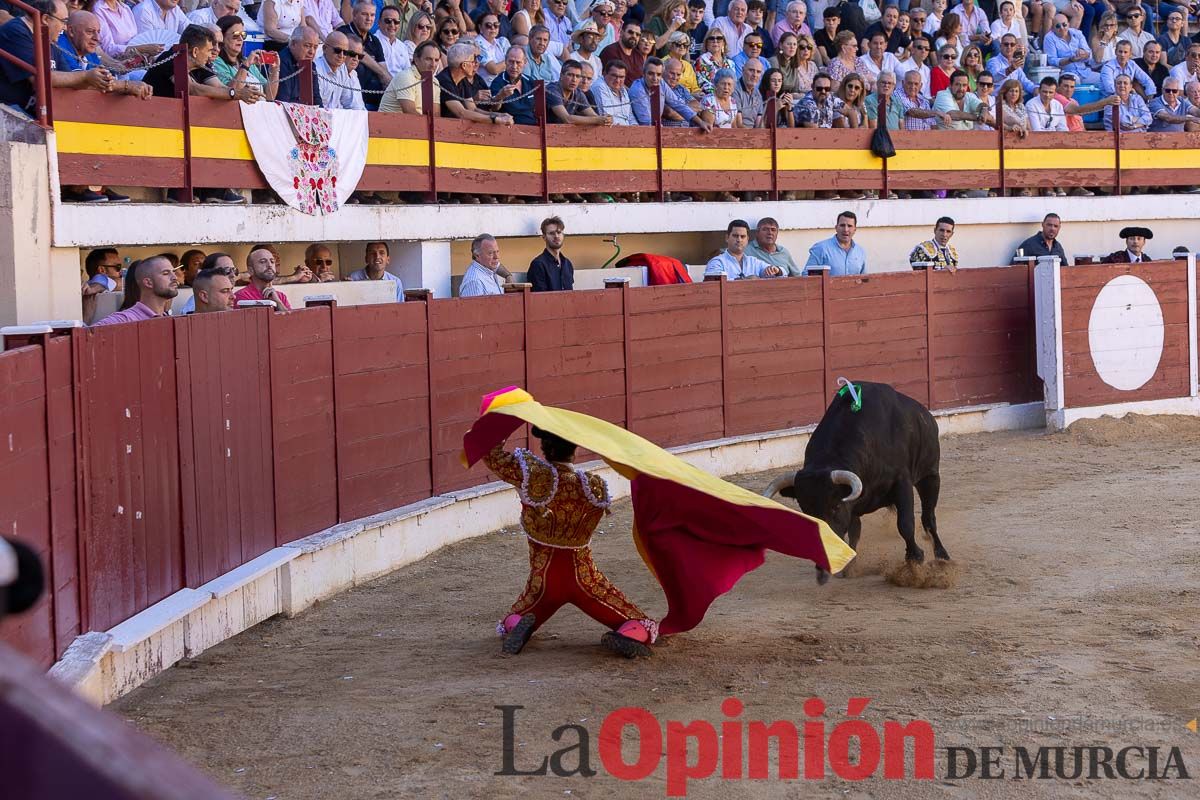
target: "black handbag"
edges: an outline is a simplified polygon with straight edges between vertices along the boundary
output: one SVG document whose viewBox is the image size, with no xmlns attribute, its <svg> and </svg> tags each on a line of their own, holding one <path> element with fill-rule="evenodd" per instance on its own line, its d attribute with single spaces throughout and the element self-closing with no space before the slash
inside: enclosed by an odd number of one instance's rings
<svg viewBox="0 0 1200 800">
<path fill-rule="evenodd" d="M 879 126 L 875 129 L 871 138 L 870 147 L 871 152 L 878 157 L 885 159 L 891 158 L 896 155 L 896 151 L 883 117 L 879 119 Z"/>
</svg>

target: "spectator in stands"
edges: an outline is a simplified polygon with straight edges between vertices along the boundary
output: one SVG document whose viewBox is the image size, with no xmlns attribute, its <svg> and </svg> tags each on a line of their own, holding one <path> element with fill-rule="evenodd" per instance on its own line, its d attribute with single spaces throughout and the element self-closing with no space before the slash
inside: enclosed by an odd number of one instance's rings
<svg viewBox="0 0 1200 800">
<path fill-rule="evenodd" d="M 1146 14 L 1141 7 L 1133 7 L 1125 17 L 1127 26 L 1119 35 L 1120 40 L 1131 43 L 1134 58 L 1140 58 L 1147 43 L 1155 41 L 1154 35 L 1145 29 Z"/>
<path fill-rule="evenodd" d="M 1194 80 L 1185 84 L 1185 96 L 1190 105 L 1194 108 L 1200 108 L 1200 81 Z M 1200 122 L 1189 121 L 1185 126 L 1185 132 L 1191 132 L 1200 131 Z"/>
<path fill-rule="evenodd" d="M 200 271 L 193 280 L 193 299 L 194 313 L 224 312 L 234 309 L 234 285 L 232 280 L 224 270 L 218 269 L 206 269 Z"/>
<path fill-rule="evenodd" d="M 349 277 L 350 281 L 391 281 L 394 285 L 396 302 L 404 302 L 404 287 L 400 278 L 387 270 L 390 265 L 390 249 L 387 243 L 382 241 L 367 242 L 365 249 L 365 267 L 351 273 Z"/>
<path fill-rule="evenodd" d="M 1194 108 L 1183 95 L 1182 86 L 1177 79 L 1169 77 L 1164 81 L 1160 98 L 1156 98 L 1149 106 L 1152 117 L 1152 123 L 1149 130 L 1153 132 L 1184 132 L 1186 123 L 1200 121 L 1200 109 Z"/>
<path fill-rule="evenodd" d="M 485 28 L 485 16 L 490 13 L 496 15 L 498 24 L 496 31 L 497 38 L 502 38 L 506 40 L 499 55 L 499 60 L 503 61 L 503 54 L 506 50 L 513 35 L 513 29 L 508 13 L 509 0 L 486 0 L 472 14 L 477 32 L 483 33 Z"/>
<path fill-rule="evenodd" d="M 298 267 L 290 279 L 277 279 L 276 284 L 289 283 L 309 283 L 332 282 L 339 280 L 336 264 L 333 253 L 325 243 L 312 243 L 305 248 L 303 264 Z"/>
<path fill-rule="evenodd" d="M 31 116 L 36 116 L 34 78 L 32 74 L 6 60 L 0 60 L 0 102 Z M 36 66 L 32 16 L 22 15 L 10 19 L 0 27 L 0 47 L 15 57 Z M 102 66 L 94 66 L 85 70 L 67 71 L 56 70 L 52 75 L 52 85 L 56 88 L 92 89 L 103 92 L 113 91 L 117 81 L 111 72 Z M 67 23 L 67 7 L 63 0 L 39 0 L 31 5 L 42 14 L 42 24 L 46 29 L 49 42 L 60 40 Z M 107 199 L 102 196 L 97 201 Z"/>
<path fill-rule="evenodd" d="M 150 58 L 161 52 L 161 45 L 153 44 L 129 47 L 128 43 L 138 32 L 137 20 L 134 16 L 132 7 L 121 0 L 96 0 L 90 9 L 99 19 L 101 23 L 100 41 L 103 52 L 111 58 L 121 62 L 137 63 Z"/>
<path fill-rule="evenodd" d="M 875 90 L 865 98 L 864 104 L 867 127 L 874 128 L 878 127 L 879 107 L 881 102 L 886 105 L 886 112 L 885 125 L 889 130 L 898 130 L 903 129 L 905 110 L 904 106 L 893 99 L 896 88 L 896 78 L 890 71 L 884 70 L 877 75 Z"/>
<path fill-rule="evenodd" d="M 813 34 L 813 39 L 817 46 L 819 54 L 817 58 L 819 64 L 826 64 L 831 60 L 837 57 L 840 49 L 837 39 L 841 20 L 839 7 L 831 6 L 825 9 L 822 15 L 824 26 Z"/>
<path fill-rule="evenodd" d="M 1089 67 L 1088 63 L 1092 56 L 1092 52 L 1080 31 L 1070 27 L 1066 16 L 1057 13 L 1053 20 L 1053 31 L 1045 36 L 1043 47 L 1049 65 L 1057 67 L 1064 73 L 1073 73 L 1084 83 L 1096 84 L 1099 80 L 1099 74 Z"/>
<path fill-rule="evenodd" d="M 835 99 L 840 100 L 842 104 L 842 112 L 846 123 L 846 127 L 853 128 L 865 127 L 866 121 L 865 96 L 865 83 L 862 77 L 856 73 L 849 73 L 843 79 L 835 94 Z"/>
<path fill-rule="evenodd" d="M 990 50 L 992 42 L 990 24 L 985 12 L 975 4 L 975 0 L 964 0 L 961 4 L 954 7 L 949 13 L 959 16 L 962 20 L 960 45 L 964 48 L 971 44 L 977 45 L 981 50 L 985 49 Z M 1082 17 L 1082 10 L 1077 13 Z"/>
<path fill-rule="evenodd" d="M 329 35 L 345 23 L 334 0 L 305 0 L 305 24 L 317 31 L 322 40 L 327 40 Z"/>
<path fill-rule="evenodd" d="M 1066 114 L 1066 122 L 1067 130 L 1071 132 L 1081 132 L 1085 130 L 1082 115 L 1101 110 L 1107 106 L 1119 104 L 1120 100 L 1116 96 L 1104 97 L 1089 104 L 1079 104 L 1073 97 L 1078 79 L 1073 73 L 1062 73 L 1059 78 L 1058 86 L 1059 94 L 1055 96 L 1063 106 Z"/>
<path fill-rule="evenodd" d="M 279 257 L 276 249 L 272 245 L 256 244 L 249 252 L 246 262 L 250 277 L 250 283 L 235 293 L 235 301 L 252 300 L 268 300 L 274 303 L 277 311 L 290 311 L 290 304 L 286 296 L 275 288 L 274 282 L 278 274 Z"/>
<path fill-rule="evenodd" d="M 740 79 L 745 65 L 752 61 L 760 65 L 759 77 L 770 65 L 768 60 L 762 56 L 764 40 L 759 34 L 753 32 L 744 37 L 741 52 L 729 60 L 736 77 Z"/>
<path fill-rule="evenodd" d="M 267 49 L 285 51 L 296 28 L 305 24 L 306 10 L 304 0 L 263 0 L 259 8 L 256 19 L 265 36 Z"/>
<path fill-rule="evenodd" d="M 911 69 L 904 77 L 901 91 L 894 93 L 890 100 L 902 109 L 905 130 L 931 130 L 939 119 L 947 127 L 953 122 L 947 113 L 933 111 L 929 100 L 920 92 L 923 84 L 920 72 Z"/>
<path fill-rule="evenodd" d="M 235 88 L 240 88 L 250 82 L 255 83 L 268 101 L 276 100 L 279 88 L 280 71 L 278 58 L 263 69 L 262 50 L 253 51 L 247 58 L 242 55 L 246 35 L 243 21 L 239 16 L 228 15 L 223 17 L 216 23 L 223 35 L 219 56 L 213 60 L 211 68 L 224 85 Z"/>
<path fill-rule="evenodd" d="M 746 252 L 750 241 L 750 226 L 745 220 L 735 219 L 728 224 L 726 234 L 726 249 L 707 262 L 704 274 L 706 278 L 710 276 L 724 276 L 729 280 L 777 277 L 783 276 L 786 272 L 779 267 L 762 260 Z"/>
<path fill-rule="evenodd" d="M 638 45 L 641 33 L 641 26 L 636 22 L 629 21 L 623 25 L 620 41 L 611 44 L 600 52 L 599 57 L 605 68 L 603 73 L 606 77 L 608 66 L 614 61 L 619 63 L 625 67 L 624 74 L 625 87 L 631 85 L 633 81 L 641 77 L 645 56 L 640 52 Z"/>
<path fill-rule="evenodd" d="M 383 82 L 385 87 L 389 84 L 392 76 L 408 70 L 417 42 L 409 42 L 403 36 L 406 32 L 402 26 L 403 22 L 399 9 L 392 6 L 385 6 L 379 12 L 377 38 L 384 57 L 383 65 L 389 74 L 389 79 Z M 424 41 L 431 38 L 433 30 L 432 17 L 421 11 L 420 30 L 414 32 Z"/>
<path fill-rule="evenodd" d="M 700 110 L 699 102 L 684 84 L 683 80 L 686 63 L 680 59 L 675 57 L 665 60 L 664 65 L 662 91 L 675 99 L 677 105 L 684 105 L 695 113 Z M 669 127 L 686 127 L 690 124 L 681 113 L 672 108 L 663 112 L 663 125 Z M 696 114 L 694 119 L 698 120 L 697 124 L 704 123 L 705 130 L 711 130 L 711 126 Z M 639 114 L 639 123 L 642 118 L 635 101 L 635 113 Z M 649 114 L 648 98 L 643 112 Z M 666 96 L 662 102 L 666 104 Z M 631 95 L 635 90 L 631 89 Z"/>
<path fill-rule="evenodd" d="M 206 255 L 202 250 L 196 249 L 188 249 L 180 258 L 180 266 L 183 272 L 183 277 L 182 281 L 183 285 L 190 287 L 196 276 L 202 268 Z"/>
<path fill-rule="evenodd" d="M 1174 66 L 1170 71 L 1170 76 L 1178 79 L 1186 89 L 1191 82 L 1200 80 L 1200 41 L 1195 41 L 1188 46 L 1185 60 Z"/>
<path fill-rule="evenodd" d="M 1119 105 L 1104 108 L 1104 129 L 1112 132 L 1114 125 L 1114 114 L 1118 120 L 1121 132 L 1147 132 L 1152 122 L 1152 116 L 1145 102 L 1133 89 L 1133 80 L 1127 75 L 1117 75 L 1115 82 L 1115 94 L 1120 100 Z"/>
<path fill-rule="evenodd" d="M 1157 94 L 1161 94 L 1163 82 L 1169 74 L 1169 69 L 1165 62 L 1162 46 L 1156 41 L 1146 43 L 1141 57 L 1135 59 L 1134 64 L 1149 76 L 1154 85 Z"/>
<path fill-rule="evenodd" d="M 720 30 L 710 30 L 705 39 L 705 50 L 701 57 L 695 62 L 695 70 L 699 87 L 704 94 L 709 96 L 713 93 L 716 73 L 724 69 L 730 69 L 730 62 L 726 55 L 728 51 L 724 35 Z"/>
<path fill-rule="evenodd" d="M 726 16 L 715 18 L 710 27 L 710 32 L 720 31 L 727 45 L 726 53 L 736 53 L 742 51 L 743 39 L 755 29 L 746 22 L 748 8 L 746 0 L 731 0 L 727 7 Z"/>
<path fill-rule="evenodd" d="M 810 36 L 799 37 L 789 32 L 782 36 L 776 53 L 769 63 L 771 68 L 779 69 L 782 79 L 782 84 L 784 92 L 806 94 L 811 90 L 812 80 L 819 70 L 817 63 L 812 57 L 815 48 Z"/>
<path fill-rule="evenodd" d="M 1166 29 L 1157 39 L 1164 52 L 1164 61 L 1172 67 L 1184 61 L 1190 41 L 1186 28 L 1184 14 L 1180 11 L 1172 11 L 1167 17 Z"/>
<path fill-rule="evenodd" d="M 374 0 L 354 0 L 350 22 L 336 29 L 349 36 L 357 36 L 362 42 L 362 56 L 355 70 L 361 87 L 365 91 L 381 91 L 390 83 L 391 77 L 385 65 L 386 58 L 382 44 L 372 30 L 375 26 L 376 8 Z M 368 110 L 376 110 L 378 105 L 377 95 L 363 94 L 363 102 Z"/>
<path fill-rule="evenodd" d="M 757 34 L 764 44 L 761 53 L 762 58 L 769 59 L 774 53 L 774 44 L 765 26 L 766 5 L 764 0 L 748 0 L 746 24 L 751 27 L 751 34 Z"/>
<path fill-rule="evenodd" d="M 835 92 L 845 76 L 854 72 L 857 68 L 859 54 L 856 36 L 853 31 L 845 30 L 838 33 L 836 42 L 839 48 L 836 56 L 827 62 L 827 72 L 833 81 Z"/>
<path fill-rule="evenodd" d="M 847 117 L 843 102 L 832 94 L 832 81 L 826 73 L 818 73 L 813 82 L 812 92 L 797 103 L 794 112 L 796 126 L 806 128 L 848 128 Z"/>
<path fill-rule="evenodd" d="M 974 129 L 977 123 L 983 122 L 994 127 L 996 121 L 988 111 L 985 101 L 968 91 L 969 83 L 967 73 L 961 70 L 956 70 L 951 77 L 950 87 L 938 93 L 933 104 L 933 110 L 949 116 L 952 121 L 946 124 L 944 116 L 940 118 L 939 129 L 968 130 Z"/>
<path fill-rule="evenodd" d="M 546 88 L 546 98 L 549 122 L 578 125 L 597 125 L 606 126 L 614 124 L 611 116 L 597 114 L 579 88 L 582 71 L 578 61 L 569 60 L 563 64 L 559 82 L 550 84 Z"/>
<path fill-rule="evenodd" d="M 452 46 L 461 40 L 468 41 L 461 34 L 470 30 L 451 17 L 443 17 L 436 23 L 434 40 L 444 56 Z"/>
<path fill-rule="evenodd" d="M 299 25 L 291 31 L 288 47 L 280 55 L 280 66 L 281 78 L 276 100 L 280 102 L 302 103 L 300 76 L 298 72 L 302 61 L 315 61 L 321 46 L 319 35 L 316 30 L 306 25 Z M 322 97 L 315 67 L 312 71 L 312 88 L 311 95 L 314 104 L 319 105 Z"/>
<path fill-rule="evenodd" d="M 627 71 L 623 62 L 615 59 L 606 62 L 602 81 L 594 85 L 593 93 L 601 114 L 610 116 L 615 126 L 629 126 L 638 124 L 633 111 L 630 95 L 626 87 Z"/>
<path fill-rule="evenodd" d="M 929 94 L 935 98 L 942 90 L 949 88 L 950 76 L 957 70 L 956 65 L 958 58 L 958 52 L 955 44 L 945 44 L 937 48 L 937 61 L 931 68 L 929 84 Z"/>
<path fill-rule="evenodd" d="M 423 114 L 421 81 L 424 73 L 436 71 L 441 59 L 441 51 L 433 41 L 426 41 L 417 46 L 411 66 L 407 69 L 396 73 L 387 87 L 381 100 L 379 110 L 383 112 L 399 112 L 411 114 Z M 441 104 L 441 84 L 435 80 L 432 85 L 434 103 Z"/>
<path fill-rule="evenodd" d="M 678 31 L 686 34 L 689 38 L 689 51 L 686 57 L 686 61 L 693 62 L 703 53 L 704 40 L 709 31 L 709 23 L 706 19 L 707 7 L 706 0 L 687 0 L 687 16 L 685 21 Z"/>
<path fill-rule="evenodd" d="M 218 20 L 226 16 L 238 16 L 241 9 L 241 0 L 213 0 L 208 7 L 198 8 L 187 14 L 187 18 L 190 23 L 209 26 L 217 24 Z"/>
<path fill-rule="evenodd" d="M 991 29 L 993 42 L 1001 42 L 1004 36 L 1011 35 L 1020 45 L 1023 49 L 1029 46 L 1028 37 L 1023 19 L 1016 14 L 1013 0 L 1003 0 L 999 7 L 999 17 L 992 22 Z"/>
<path fill-rule="evenodd" d="M 505 58 L 505 70 L 492 81 L 490 89 L 493 101 L 501 112 L 511 115 L 517 125 L 538 125 L 534 111 L 533 82 L 524 75 L 526 64 L 525 48 L 515 45 L 509 48 Z"/>
<path fill-rule="evenodd" d="M 943 269 L 952 272 L 956 272 L 959 264 L 959 257 L 955 248 L 950 243 L 955 227 L 955 221 L 946 215 L 936 220 L 933 238 L 918 244 L 909 255 L 910 264 L 916 269 L 916 265 L 923 263 L 932 265 L 933 269 Z"/>
<path fill-rule="evenodd" d="M 903 53 L 911 46 L 911 37 L 899 28 L 900 9 L 894 5 L 888 5 L 882 9 L 881 18 L 866 29 L 860 41 L 860 47 L 864 53 L 870 52 L 869 47 L 871 38 L 878 34 L 882 34 L 884 39 L 882 51 L 891 54 Z M 872 55 L 873 60 L 879 61 L 877 56 Z"/>
<path fill-rule="evenodd" d="M 320 105 L 327 109 L 354 109 L 354 93 L 347 87 L 352 86 L 346 64 L 346 55 L 350 50 L 350 43 L 348 37 L 340 31 L 335 30 L 325 36 L 321 52 L 313 62 L 313 70 L 318 79 Z"/>
<path fill-rule="evenodd" d="M 113 292 L 121 289 L 122 279 L 121 271 L 123 262 L 116 248 L 106 247 L 91 250 L 85 258 L 85 272 L 88 278 L 84 293 L 87 295 L 105 292 Z"/>
<path fill-rule="evenodd" d="M 1093 32 L 1090 41 L 1092 53 L 1092 62 L 1097 68 L 1115 57 L 1115 47 L 1119 39 L 1117 17 L 1115 13 L 1104 13 L 1099 24 Z"/>
<path fill-rule="evenodd" d="M 602 72 L 603 66 L 598 51 L 599 44 L 601 40 L 600 30 L 591 19 L 584 21 L 572 34 L 572 41 L 577 49 L 568 59 L 564 53 L 564 61 L 572 59 L 580 63 L 590 63 L 593 68 L 593 76 Z"/>
<path fill-rule="evenodd" d="M 707 121 L 717 128 L 738 128 L 745 127 L 739 110 L 733 97 L 733 92 L 736 81 L 733 71 L 729 69 L 723 69 L 716 74 L 714 82 L 714 92 L 711 96 L 707 96 L 701 101 L 702 113 Z M 730 200 L 733 196 L 723 196 L 719 199 Z"/>
<path fill-rule="evenodd" d="M 1001 83 L 1009 79 L 1015 79 L 1019 81 L 1025 93 L 1031 94 L 1037 91 L 1037 87 L 1026 74 L 1024 69 L 1026 57 L 1025 49 L 1018 46 L 1018 38 L 1012 34 L 1004 34 L 1000 40 L 1000 52 L 991 58 L 987 66 L 997 82 Z"/>
<path fill-rule="evenodd" d="M 931 71 L 927 61 L 931 51 L 932 43 L 925 35 L 918 35 L 913 37 L 909 58 L 901 62 L 901 74 L 896 77 L 903 87 L 904 77 L 910 72 L 917 72 L 921 77 L 921 84 L 918 90 L 918 94 L 925 99 L 931 101 L 932 97 L 930 89 Z"/>
<path fill-rule="evenodd" d="M 565 58 L 569 57 L 571 45 L 571 35 L 575 24 L 568 12 L 569 8 L 569 0 L 547 0 L 543 8 L 543 24 L 549 29 L 550 39 L 554 44 L 557 51 Z"/>
<path fill-rule="evenodd" d="M 580 64 L 580 79 L 578 87 L 584 96 L 590 107 L 597 113 L 599 113 L 599 108 L 592 90 L 595 81 L 596 73 L 593 68 L 591 63 L 583 60 Z"/>
<path fill-rule="evenodd" d="M 191 24 L 184 13 L 180 8 L 180 0 L 142 0 L 133 9 L 133 15 L 136 21 L 139 33 L 154 30 L 166 30 L 182 34 L 183 30 Z"/>
<path fill-rule="evenodd" d="M 1023 101 L 1023 94 L 1020 83 L 1014 79 L 1010 79 L 1003 84 L 998 94 L 997 104 L 1001 107 L 998 115 L 1004 130 L 1016 132 L 1019 138 L 1025 138 L 1029 131 L 1029 123 L 1028 114 Z M 980 86 L 986 80 L 994 82 L 994 78 L 989 73 L 987 79 L 980 79 Z"/>
<path fill-rule="evenodd" d="M 747 254 L 781 270 L 781 275 L 787 277 L 798 277 L 803 275 L 803 269 L 796 263 L 788 249 L 778 243 L 779 225 L 776 219 L 769 217 L 764 217 L 759 220 L 754 232 L 754 241 L 749 244 L 746 250 Z"/>
<path fill-rule="evenodd" d="M 831 276 L 865 274 L 867 270 L 865 250 L 853 240 L 857 226 L 857 217 L 851 210 L 841 212 L 837 217 L 834 236 L 812 245 L 805 268 L 805 274 L 827 270 Z"/>
<path fill-rule="evenodd" d="M 635 82 L 628 93 L 638 125 L 652 125 L 650 98 L 653 88 L 660 88 L 659 105 L 660 114 L 664 115 L 669 111 L 679 117 L 683 126 L 694 125 L 706 131 L 711 130 L 711 125 L 704 119 L 671 87 L 662 85 L 665 65 L 658 57 L 649 57 L 644 65 L 642 78 Z M 676 80 L 678 86 L 678 76 L 681 72 L 678 60 L 672 59 L 676 66 Z M 664 118 L 664 126 L 668 122 Z"/>
<path fill-rule="evenodd" d="M 671 35 L 676 31 L 681 29 L 687 20 L 687 5 L 686 0 L 665 0 L 654 14 L 649 19 L 644 21 L 643 32 L 653 34 L 655 38 L 654 52 L 666 51 Z"/>
<path fill-rule="evenodd" d="M 1057 238 L 1061 228 L 1061 218 L 1056 213 L 1049 213 L 1044 217 L 1041 227 L 1041 231 L 1025 240 L 1019 245 L 1014 257 L 1014 262 L 1019 258 L 1036 258 L 1046 256 L 1057 256 L 1062 264 L 1067 264 L 1066 254 L 1061 243 Z"/>
<path fill-rule="evenodd" d="M 136 285 L 138 300 L 128 308 L 114 313 L 95 323 L 92 327 L 141 321 L 165 316 L 171 299 L 178 295 L 178 280 L 171 262 L 162 256 L 153 256 L 142 260 L 130 270 L 132 278 L 125 283 Z"/>
<path fill-rule="evenodd" d="M 471 244 L 472 261 L 465 272 L 459 291 L 459 297 L 471 297 L 503 294 L 502 281 L 497 273 L 500 266 L 500 247 L 493 235 L 485 233 L 476 237 Z"/>
<path fill-rule="evenodd" d="M 737 107 L 742 116 L 743 126 L 757 128 L 765 126 L 764 116 L 765 108 L 765 102 L 759 88 L 764 69 L 759 60 L 752 60 L 745 63 L 741 76 L 735 83 L 733 97 Z M 752 37 L 747 37 L 748 42 Z"/>
<path fill-rule="evenodd" d="M 1030 130 L 1034 132 L 1067 132 L 1066 113 L 1062 103 L 1056 98 L 1057 92 L 1057 82 L 1051 75 L 1043 78 L 1038 89 L 1038 93 L 1026 103 L 1026 109 L 1029 121 Z"/>
<path fill-rule="evenodd" d="M 539 226 L 545 246 L 544 251 L 530 262 L 527 274 L 527 281 L 532 284 L 532 292 L 572 290 L 574 282 L 574 268 L 572 263 L 563 253 L 565 224 L 558 216 L 552 216 L 543 220 Z"/>
<path fill-rule="evenodd" d="M 437 80 L 441 87 L 441 116 L 502 125 L 513 125 L 513 119 L 509 114 L 492 111 L 481 111 L 476 101 L 491 104 L 491 94 L 487 85 L 478 74 L 479 65 L 472 45 L 460 42 L 452 47 L 447 55 L 448 66 L 437 75 Z"/>
<path fill-rule="evenodd" d="M 1102 259 L 1102 263 L 1139 263 L 1153 260 L 1152 256 L 1143 251 L 1147 240 L 1153 239 L 1153 232 L 1149 228 L 1137 226 L 1129 226 L 1120 230 L 1119 235 L 1126 243 L 1126 248 L 1112 253 Z"/>
<path fill-rule="evenodd" d="M 1139 93 L 1144 98 L 1151 98 L 1155 96 L 1156 90 L 1154 83 L 1146 73 L 1132 61 L 1132 45 L 1127 41 L 1122 40 L 1117 43 L 1115 53 L 1115 58 L 1103 65 L 1100 71 L 1100 85 L 1102 93 L 1106 95 L 1116 94 L 1115 79 L 1119 76 L 1123 75 L 1128 77 L 1137 84 Z"/>
<path fill-rule="evenodd" d="M 501 35 L 501 18 L 495 13 L 488 11 L 478 18 L 479 34 L 475 37 L 474 42 L 481 54 L 480 69 L 489 81 L 491 76 L 496 75 L 503 71 L 505 54 L 512 43 L 507 36 Z"/>
<path fill-rule="evenodd" d="M 558 80 L 561 67 L 557 59 L 548 52 L 551 42 L 549 29 L 544 25 L 534 25 L 529 34 L 529 41 L 524 50 L 526 58 L 524 75 L 531 80 L 541 80 L 548 83 Z"/>
<path fill-rule="evenodd" d="M 802 36 L 812 36 L 812 31 L 806 23 L 807 11 L 807 5 L 801 0 L 792 0 L 787 3 L 784 15 L 775 22 L 770 32 L 771 39 L 777 48 L 785 34 L 790 33 L 798 38 Z"/>
</svg>

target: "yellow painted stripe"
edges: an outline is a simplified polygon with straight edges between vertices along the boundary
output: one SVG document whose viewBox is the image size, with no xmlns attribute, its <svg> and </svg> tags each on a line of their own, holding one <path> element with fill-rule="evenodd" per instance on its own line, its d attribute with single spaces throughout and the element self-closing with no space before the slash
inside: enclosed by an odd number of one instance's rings
<svg viewBox="0 0 1200 800">
<path fill-rule="evenodd" d="M 779 171 L 832 170 L 849 171 L 862 170 L 881 171 L 883 161 L 867 150 L 836 149 L 826 150 L 779 149 L 777 162 Z"/>
<path fill-rule="evenodd" d="M 184 154 L 184 139 L 182 130 L 70 121 L 57 121 L 55 125 L 57 149 L 60 153 L 138 157 L 182 158 Z"/>
<path fill-rule="evenodd" d="M 1110 150 L 1025 149 L 1005 151 L 1005 169 L 1114 169 L 1116 165 L 1115 153 Z"/>
<path fill-rule="evenodd" d="M 725 171 L 771 171 L 771 152 L 767 149 L 711 149 L 663 148 L 663 170 Z"/>
<path fill-rule="evenodd" d="M 933 171 L 966 170 L 999 170 L 999 150 L 908 150 L 900 149 L 896 156 L 888 161 L 889 171 Z"/>
<path fill-rule="evenodd" d="M 1200 167 L 1200 150 L 1194 149 L 1185 149 L 1173 150 L 1167 149 L 1145 150 L 1130 150 L 1122 149 L 1121 154 L 1121 169 L 1186 169 L 1193 170 Z"/>
<path fill-rule="evenodd" d="M 371 137 L 368 142 L 367 164 L 375 166 L 402 166 L 429 167 L 429 146 L 427 140 L 384 138 Z"/>
<path fill-rule="evenodd" d="M 527 149 L 511 147 L 439 142 L 436 146 L 436 163 L 438 168 L 489 170 L 500 170 L 514 172 L 541 174 L 541 149 Z"/>
<path fill-rule="evenodd" d="M 657 160 L 654 148 L 638 147 L 548 147 L 547 152 L 547 171 L 653 171 L 657 169 Z"/>
<path fill-rule="evenodd" d="M 253 154 L 247 137 L 243 129 L 234 129 L 194 126 L 191 130 L 191 150 L 193 158 L 223 159 L 232 160 L 253 161 Z"/>
</svg>

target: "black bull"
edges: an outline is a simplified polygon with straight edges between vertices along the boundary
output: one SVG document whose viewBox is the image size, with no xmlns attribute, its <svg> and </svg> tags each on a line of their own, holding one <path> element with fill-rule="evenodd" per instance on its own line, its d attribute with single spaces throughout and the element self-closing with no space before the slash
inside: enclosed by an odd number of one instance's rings
<svg viewBox="0 0 1200 800">
<path fill-rule="evenodd" d="M 803 513 L 822 519 L 851 547 L 856 548 L 861 534 L 861 517 L 887 506 L 895 509 L 900 536 L 905 540 L 906 559 L 922 563 L 925 554 L 915 541 L 914 487 L 921 500 L 923 527 L 933 540 L 936 559 L 950 559 L 937 533 L 935 511 L 940 489 L 940 447 L 936 422 L 924 405 L 884 384 L 857 381 L 861 391 L 861 410 L 853 411 L 850 391 L 834 398 L 811 437 L 806 448 L 803 468 L 791 476 L 778 477 L 763 494 L 771 498 L 777 493 L 795 499 Z M 818 567 L 818 581 L 827 582 L 829 573 Z"/>
</svg>

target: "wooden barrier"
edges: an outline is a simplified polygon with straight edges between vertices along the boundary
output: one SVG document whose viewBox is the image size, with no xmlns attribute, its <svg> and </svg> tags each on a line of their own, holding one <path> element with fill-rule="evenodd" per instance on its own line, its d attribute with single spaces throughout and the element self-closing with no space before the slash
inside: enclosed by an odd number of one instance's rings
<svg viewBox="0 0 1200 800">
<path fill-rule="evenodd" d="M 456 299 L 351 307 L 316 307 L 280 316 L 260 308 L 89 329 L 0 355 L 0 439 L 12 443 L 0 456 L 0 529 L 30 542 L 49 566 L 52 590 L 34 611 L 0 627 L 0 636 L 47 666 L 80 631 L 105 630 L 184 587 L 195 588 L 266 551 L 336 524 L 492 480 L 483 465 L 466 471 L 458 460 L 463 433 L 477 416 L 480 395 L 508 385 L 526 385 L 539 400 L 602 417 L 669 446 L 812 424 L 819 419 L 839 377 L 885 380 L 935 408 L 1027 400 L 1035 396 L 1028 268 L 1012 268 L 711 283 Z M 1152 283 L 1176 293 L 1181 272 L 1168 263 L 1147 271 Z M 1162 392 L 1178 386 L 1179 358 L 1172 355 Z M 1166 312 L 1171 326 L 1179 326 L 1179 302 Z M 523 429 L 508 445 L 529 444 Z"/>
</svg>

